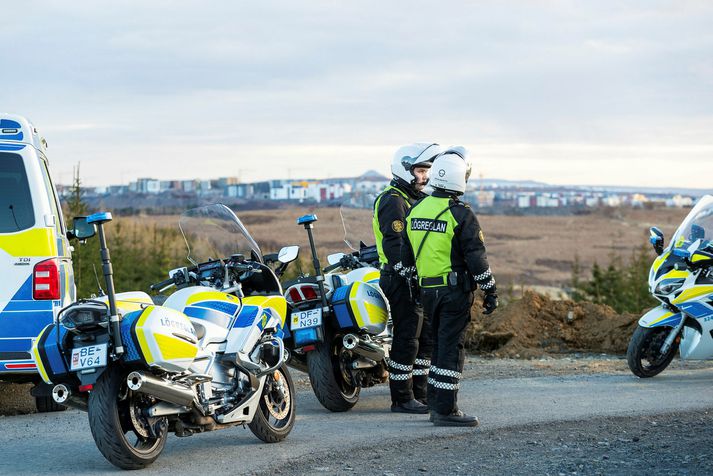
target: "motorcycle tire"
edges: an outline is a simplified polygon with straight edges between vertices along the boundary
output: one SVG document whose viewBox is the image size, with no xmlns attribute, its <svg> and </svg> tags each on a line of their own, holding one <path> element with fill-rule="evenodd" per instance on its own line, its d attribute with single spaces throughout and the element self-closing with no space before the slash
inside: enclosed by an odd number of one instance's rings
<svg viewBox="0 0 713 476">
<path fill-rule="evenodd" d="M 660 349 L 671 329 L 668 327 L 661 327 L 647 328 L 639 326 L 635 331 L 630 341 L 627 351 L 627 360 L 630 370 L 637 376 L 641 378 L 647 378 L 652 377 L 658 374 L 668 367 L 677 352 L 679 343 L 677 338 L 673 343 L 665 355 L 660 355 Z"/>
<path fill-rule="evenodd" d="M 156 460 L 163 450 L 167 439 L 168 427 L 165 417 L 148 420 L 143 415 L 142 410 L 155 403 L 150 397 L 131 392 L 126 385 L 126 378 L 129 372 L 118 366 L 108 368 L 100 377 L 89 396 L 88 407 L 89 426 L 98 449 L 109 462 L 122 469 L 131 470 L 145 468 Z M 148 425 L 152 425 L 153 431 L 148 430 Z"/>
<path fill-rule="evenodd" d="M 340 348 L 339 343 L 333 346 L 330 341 L 316 344 L 315 349 L 307 354 L 308 373 L 310 382 L 316 397 L 325 408 L 333 412 L 344 412 L 352 408 L 358 401 L 361 387 L 355 387 L 345 380 L 340 369 L 339 354 Z"/>
<path fill-rule="evenodd" d="M 59 404 L 50 396 L 35 396 L 35 403 L 38 413 L 42 413 L 63 411 L 68 408 L 63 405 Z"/>
<path fill-rule="evenodd" d="M 271 443 L 279 442 L 286 438 L 293 428 L 295 420 L 295 405 L 296 395 L 292 378 L 285 364 L 273 374 L 267 377 L 256 413 L 248 426 L 254 435 L 264 442 Z M 276 383 L 274 375 L 279 374 L 278 380 L 284 380 L 285 385 L 281 393 L 274 387 Z"/>
</svg>

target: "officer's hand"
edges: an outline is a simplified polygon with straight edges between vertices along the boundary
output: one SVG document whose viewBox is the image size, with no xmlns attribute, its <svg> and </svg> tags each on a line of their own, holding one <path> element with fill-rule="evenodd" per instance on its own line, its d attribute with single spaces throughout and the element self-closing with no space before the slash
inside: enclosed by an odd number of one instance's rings
<svg viewBox="0 0 713 476">
<path fill-rule="evenodd" d="M 490 314 L 498 307 L 499 303 L 498 298 L 496 293 L 489 293 L 484 296 L 483 306 L 484 310 L 483 311 L 484 314 Z"/>
</svg>

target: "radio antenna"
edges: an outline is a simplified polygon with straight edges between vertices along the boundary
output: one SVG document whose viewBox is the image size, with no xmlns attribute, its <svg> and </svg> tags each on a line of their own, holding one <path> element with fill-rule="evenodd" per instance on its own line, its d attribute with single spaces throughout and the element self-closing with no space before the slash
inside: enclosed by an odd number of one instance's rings
<svg viewBox="0 0 713 476">
<path fill-rule="evenodd" d="M 92 264 L 95 277 L 96 281 L 99 292 L 99 296 L 104 296 L 106 295 L 101 286 L 98 276 L 95 264 L 94 263 Z"/>
</svg>

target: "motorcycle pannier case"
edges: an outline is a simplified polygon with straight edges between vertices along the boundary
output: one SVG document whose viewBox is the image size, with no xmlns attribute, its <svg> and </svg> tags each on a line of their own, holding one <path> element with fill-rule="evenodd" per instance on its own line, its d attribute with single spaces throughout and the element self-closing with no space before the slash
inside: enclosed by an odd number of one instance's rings
<svg viewBox="0 0 713 476">
<path fill-rule="evenodd" d="M 131 312 L 125 315 L 121 323 L 122 341 L 125 347 L 125 354 L 123 358 L 128 362 L 141 362 L 150 367 L 157 367 L 166 371 L 179 372 L 188 369 L 198 352 L 196 332 L 192 323 L 184 314 L 170 308 L 151 305 L 142 310 Z"/>
<path fill-rule="evenodd" d="M 66 359 L 63 356 L 59 346 L 63 342 L 69 338 L 67 330 L 62 326 L 58 326 L 54 324 L 50 324 L 44 328 L 36 340 L 33 347 L 33 355 L 39 372 L 44 382 L 48 383 L 56 383 L 73 379 L 73 375 L 69 372 Z M 59 331 L 59 338 L 57 334 Z"/>
<path fill-rule="evenodd" d="M 363 330 L 371 334 L 378 334 L 384 331 L 389 317 L 389 308 L 386 300 L 377 286 L 363 282 L 355 282 L 349 285 L 338 288 L 333 292 L 332 299 L 333 306 L 339 326 L 344 329 L 355 328 Z"/>
</svg>

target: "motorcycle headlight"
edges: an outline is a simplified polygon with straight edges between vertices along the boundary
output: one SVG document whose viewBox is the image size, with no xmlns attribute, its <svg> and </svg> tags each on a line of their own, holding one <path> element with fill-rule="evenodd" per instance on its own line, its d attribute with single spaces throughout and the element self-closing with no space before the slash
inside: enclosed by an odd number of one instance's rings
<svg viewBox="0 0 713 476">
<path fill-rule="evenodd" d="M 685 279 L 667 279 L 660 282 L 656 287 L 654 293 L 661 295 L 667 295 L 679 289 L 684 283 Z"/>
<path fill-rule="evenodd" d="M 74 304 L 63 311 L 59 321 L 67 330 L 76 332 L 87 330 L 101 326 L 105 327 L 109 320 L 109 316 L 108 307 L 104 303 L 94 301 L 82 302 Z"/>
</svg>

